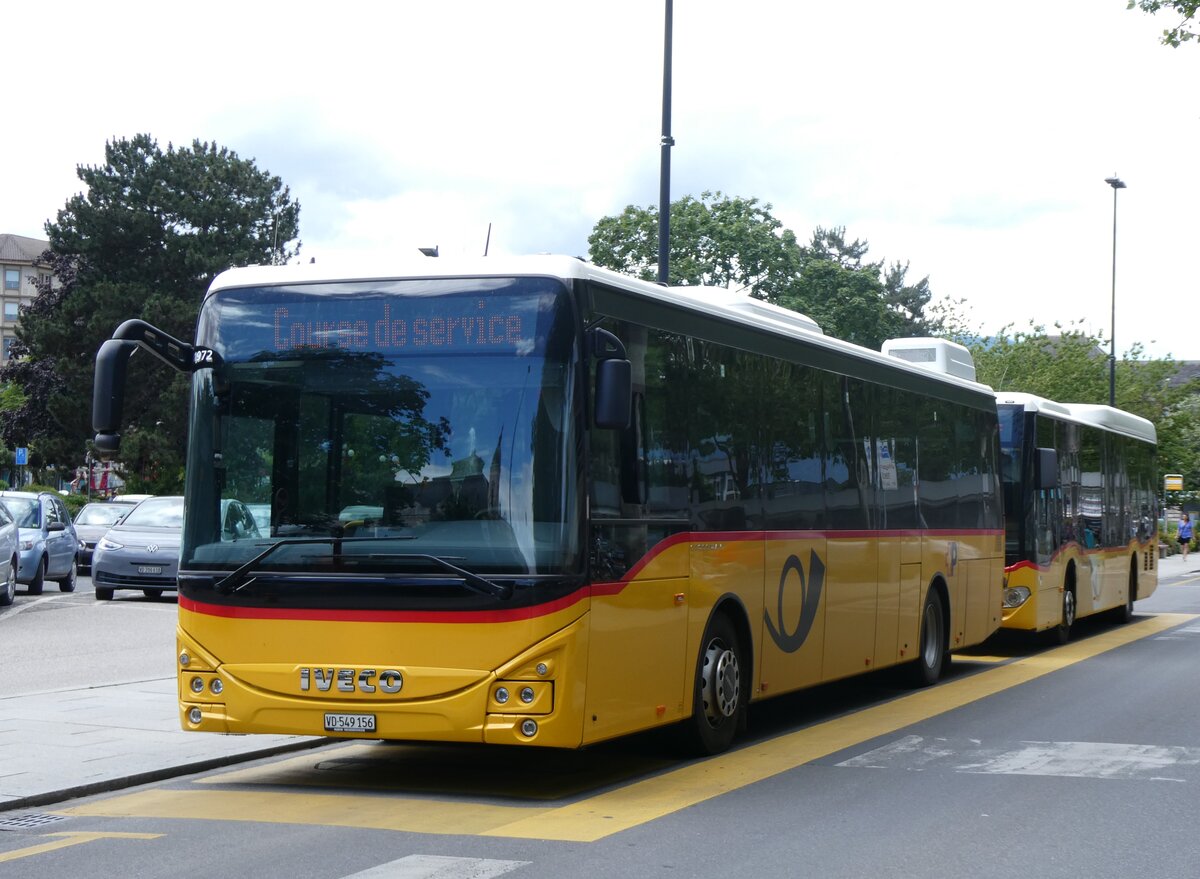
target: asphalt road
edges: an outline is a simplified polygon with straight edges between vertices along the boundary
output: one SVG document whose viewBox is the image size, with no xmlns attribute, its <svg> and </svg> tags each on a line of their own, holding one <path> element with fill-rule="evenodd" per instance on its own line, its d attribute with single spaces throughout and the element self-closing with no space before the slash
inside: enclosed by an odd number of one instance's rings
<svg viewBox="0 0 1200 879">
<path fill-rule="evenodd" d="M 39 596 L 28 595 L 26 588 L 19 584 L 15 603 L 0 610 L 0 697 L 58 689 L 68 686 L 89 686 L 174 676 L 174 638 L 177 612 L 173 593 L 155 601 L 133 592 L 119 592 L 113 602 L 96 602 L 90 578 L 79 576 L 75 593 L 62 593 L 50 582 Z"/>
<path fill-rule="evenodd" d="M 704 761 L 679 761 L 661 737 L 647 735 L 579 753 L 350 743 L 41 808 L 27 826 L 0 830 L 0 874 L 7 876 L 272 877 L 544 877 L 751 876 L 764 877 L 1195 877 L 1200 849 L 1194 821 L 1200 772 L 1200 697 L 1195 681 L 1200 649 L 1200 560 L 1163 578 L 1156 596 L 1138 603 L 1135 623 L 1125 626 L 1084 622 L 1072 643 L 1055 649 L 1002 637 L 971 656 L 956 658 L 949 680 L 922 692 L 897 689 L 886 674 L 821 688 L 754 706 L 750 738 L 732 753 Z M 145 659 L 169 640 L 174 604 L 133 598 L 110 605 L 82 600 L 84 591 L 29 608 L 19 620 L 0 618 L 0 637 L 31 624 L 46 632 L 56 618 L 64 629 L 61 672 L 78 669 L 71 640 L 112 628 L 145 635 Z"/>
</svg>

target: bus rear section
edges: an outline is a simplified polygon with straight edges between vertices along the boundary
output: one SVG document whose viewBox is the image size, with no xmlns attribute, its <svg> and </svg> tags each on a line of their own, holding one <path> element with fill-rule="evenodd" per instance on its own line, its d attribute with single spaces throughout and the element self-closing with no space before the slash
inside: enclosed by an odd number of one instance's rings
<svg viewBox="0 0 1200 879">
<path fill-rule="evenodd" d="M 1107 406 L 1058 403 L 1026 394 L 998 393 L 1006 519 L 1006 553 L 1003 628 L 1046 634 L 1065 644 L 1077 619 L 1107 612 L 1121 621 L 1132 618 L 1134 601 L 1149 597 L 1157 586 L 1157 496 L 1155 490 L 1155 429 L 1149 421 Z"/>
</svg>

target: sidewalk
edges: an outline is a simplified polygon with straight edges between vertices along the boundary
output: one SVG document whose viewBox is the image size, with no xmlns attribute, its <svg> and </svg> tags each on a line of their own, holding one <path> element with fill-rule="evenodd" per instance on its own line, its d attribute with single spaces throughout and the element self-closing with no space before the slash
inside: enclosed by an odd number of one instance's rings
<svg viewBox="0 0 1200 879">
<path fill-rule="evenodd" d="M 0 810 L 26 808 L 185 774 L 282 752 L 313 747 L 328 740 L 319 737 L 214 735 L 184 732 L 178 724 L 176 678 L 165 678 L 130 683 L 38 693 L 0 698 Z"/>
</svg>

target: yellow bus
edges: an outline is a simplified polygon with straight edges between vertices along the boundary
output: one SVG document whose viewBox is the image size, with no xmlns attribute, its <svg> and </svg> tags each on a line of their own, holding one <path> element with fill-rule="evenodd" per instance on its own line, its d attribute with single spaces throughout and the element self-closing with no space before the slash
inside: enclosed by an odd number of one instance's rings
<svg viewBox="0 0 1200 879">
<path fill-rule="evenodd" d="M 1150 597 L 1157 585 L 1158 518 L 1155 465 L 1156 431 L 1151 421 L 1104 405 L 1063 404 L 1028 394 L 998 393 L 1006 525 L 1006 555 L 1003 628 L 1046 633 L 1050 639 L 1066 644 L 1077 618 L 1105 612 L 1125 622 L 1132 618 L 1134 601 Z"/>
<path fill-rule="evenodd" d="M 181 724 L 185 730 L 576 747 L 673 724 L 693 750 L 711 754 L 729 746 L 755 700 L 889 666 L 904 665 L 918 686 L 936 681 L 954 650 L 984 641 L 999 626 L 1003 557 L 997 418 L 992 390 L 976 383 L 966 349 L 930 339 L 893 357 L 830 339 L 803 315 L 721 289 L 663 288 L 564 257 L 490 258 L 457 264 L 443 258 L 345 274 L 317 265 L 233 269 L 213 280 L 191 345 L 136 320 L 124 323 L 98 353 L 94 407 L 97 450 L 117 455 L 125 363 L 139 346 L 192 375 L 185 523 L 179 573 L 178 674 Z M 223 522 L 232 498 L 251 515 Z"/>
</svg>

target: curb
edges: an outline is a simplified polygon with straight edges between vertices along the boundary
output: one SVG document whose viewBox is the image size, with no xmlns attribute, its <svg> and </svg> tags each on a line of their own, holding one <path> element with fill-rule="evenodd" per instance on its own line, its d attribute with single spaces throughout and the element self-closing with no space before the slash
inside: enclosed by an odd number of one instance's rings
<svg viewBox="0 0 1200 879">
<path fill-rule="evenodd" d="M 317 748 L 338 740 L 322 737 L 309 740 L 279 745 L 238 754 L 212 758 L 76 786 L 17 798 L 0 802 L 0 812 L 36 807 L 58 802 L 142 785 L 281 754 Z"/>
</svg>

